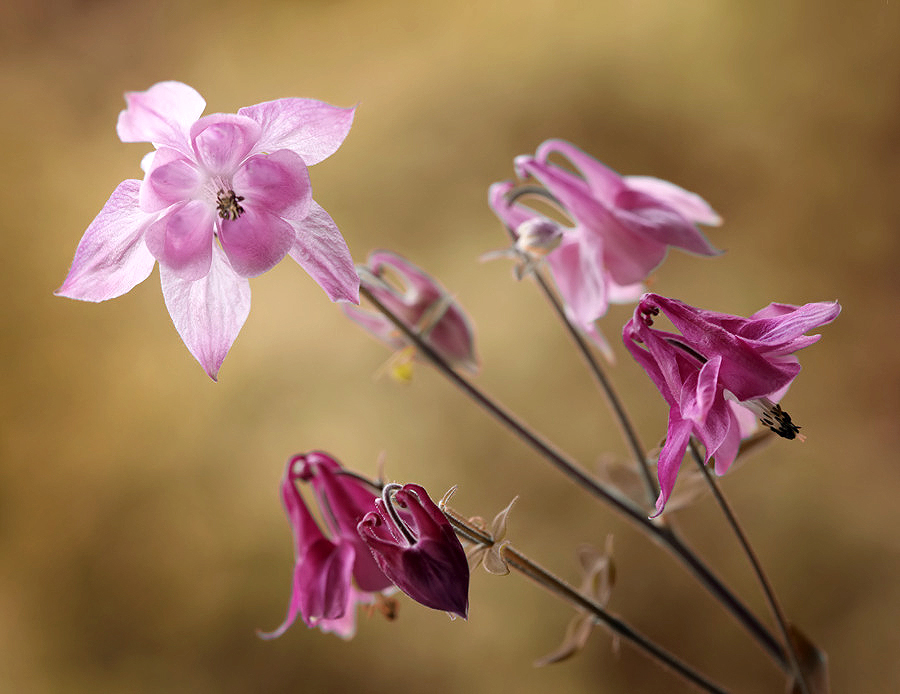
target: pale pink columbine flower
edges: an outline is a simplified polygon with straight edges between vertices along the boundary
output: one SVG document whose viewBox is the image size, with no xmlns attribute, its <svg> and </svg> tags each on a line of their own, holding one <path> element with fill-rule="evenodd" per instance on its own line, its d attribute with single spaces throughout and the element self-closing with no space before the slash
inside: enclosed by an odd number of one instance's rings
<svg viewBox="0 0 900 694">
<path fill-rule="evenodd" d="M 800 307 L 773 303 L 747 318 L 697 309 L 681 302 L 654 294 L 644 294 L 632 318 L 624 327 L 623 336 L 626 347 L 648 374 L 670 407 L 667 435 L 658 460 L 658 476 L 661 490 L 656 506 L 657 514 L 661 513 L 672 490 L 691 436 L 696 436 L 705 448 L 707 464 L 714 457 L 716 474 L 724 474 L 735 460 L 742 435 L 747 431 L 734 412 L 738 404 L 753 411 L 763 424 L 785 438 L 797 438 L 799 429 L 776 403 L 801 369 L 794 352 L 816 342 L 821 336 L 803 334 L 834 320 L 841 310 L 836 302 L 810 303 Z M 662 312 L 680 332 L 672 333 L 652 327 L 654 317 Z"/>
<path fill-rule="evenodd" d="M 605 315 L 609 304 L 635 301 L 643 291 L 643 281 L 661 262 L 670 246 L 703 255 L 716 255 L 716 251 L 695 224 L 719 225 L 721 219 L 700 197 L 666 181 L 646 176 L 621 176 L 575 146 L 562 140 L 547 140 L 539 146 L 535 156 L 521 155 L 514 160 L 519 177 L 534 177 L 554 197 L 574 225 L 570 227 L 560 225 L 518 201 L 510 203 L 507 196 L 516 186 L 511 181 L 492 185 L 489 194 L 490 205 L 503 222 L 519 237 L 522 229 L 530 229 L 535 220 L 561 228 L 562 240 L 545 257 L 571 321 L 589 334 L 608 355 L 608 346 L 596 328 L 595 321 Z M 559 154 L 567 159 L 575 172 L 549 161 L 552 154 Z"/>
<path fill-rule="evenodd" d="M 477 371 L 478 363 L 474 345 L 474 330 L 469 319 L 457 302 L 436 280 L 408 260 L 390 251 L 380 250 L 370 253 L 366 264 L 357 268 L 362 285 L 367 290 L 452 366 L 459 366 L 471 372 Z M 382 313 L 344 304 L 342 308 L 348 317 L 393 349 L 402 350 L 408 346 L 408 341 L 397 327 Z"/>
<path fill-rule="evenodd" d="M 299 615 L 307 625 L 349 639 L 355 632 L 356 605 L 372 603 L 375 595 L 391 588 L 393 583 L 379 568 L 357 530 L 358 525 L 366 514 L 375 509 L 376 494 L 367 485 L 354 476 L 346 474 L 335 459 L 324 453 L 315 451 L 289 459 L 281 489 L 282 501 L 294 536 L 295 548 L 295 565 L 291 597 L 287 615 L 282 625 L 272 632 L 259 634 L 264 638 L 277 638 L 290 627 Z M 312 515 L 298 488 L 298 484 L 310 484 L 326 531 L 322 530 Z"/>
<path fill-rule="evenodd" d="M 237 114 L 212 114 L 201 118 L 206 102 L 193 88 L 178 82 L 160 82 L 144 92 L 126 93 L 127 108 L 119 114 L 117 133 L 123 142 L 151 142 L 156 149 L 143 161 L 144 181 L 127 180 L 120 184 L 84 234 L 66 280 L 56 294 L 86 301 L 102 301 L 120 296 L 147 278 L 158 260 L 165 304 L 186 346 L 214 381 L 223 360 L 250 312 L 249 278 L 262 274 L 289 255 L 307 271 L 333 301 L 358 302 L 358 279 L 347 245 L 330 216 L 312 198 L 307 168 L 334 153 L 348 134 L 355 111 L 308 99 L 291 98 L 271 101 L 240 109 Z"/>
<path fill-rule="evenodd" d="M 378 565 L 400 590 L 419 603 L 431 608 L 446 611 L 466 619 L 468 604 L 469 568 L 465 552 L 449 521 L 420 485 L 413 484 L 389 484 L 383 489 L 382 497 L 375 502 L 376 509 L 365 516 L 358 526 L 359 533 L 371 550 Z"/>
</svg>

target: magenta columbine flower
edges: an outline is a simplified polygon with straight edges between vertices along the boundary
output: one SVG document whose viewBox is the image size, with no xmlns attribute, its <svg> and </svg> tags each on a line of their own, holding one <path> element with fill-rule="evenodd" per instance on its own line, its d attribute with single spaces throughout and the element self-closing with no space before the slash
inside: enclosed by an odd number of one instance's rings
<svg viewBox="0 0 900 694">
<path fill-rule="evenodd" d="M 120 184 L 82 237 L 68 276 L 56 293 L 65 297 L 98 302 L 120 296 L 147 278 L 158 260 L 165 302 L 176 328 L 190 351 L 214 380 L 223 360 L 250 312 L 249 278 L 262 274 L 289 255 L 307 271 L 333 301 L 358 302 L 358 279 L 347 245 L 329 215 L 312 198 L 307 168 L 333 154 L 349 132 L 355 111 L 308 99 L 291 98 L 271 101 L 240 109 L 237 114 L 213 114 L 201 117 L 206 102 L 193 88 L 178 82 L 160 82 L 144 92 L 126 93 L 127 108 L 119 114 L 117 133 L 123 142 L 151 142 L 156 149 L 143 161 L 144 181 L 127 180 Z"/>
<path fill-rule="evenodd" d="M 307 625 L 348 639 L 354 634 L 356 605 L 372 603 L 375 595 L 392 587 L 391 581 L 379 568 L 357 530 L 357 526 L 366 514 L 375 509 L 376 494 L 355 476 L 343 474 L 341 465 L 325 453 L 312 452 L 290 458 L 281 489 L 282 501 L 293 532 L 295 544 L 295 565 L 292 592 L 287 615 L 282 625 L 272 632 L 261 634 L 262 638 L 276 638 L 286 631 L 299 615 Z M 311 485 L 326 532 L 315 521 L 298 488 L 300 482 Z"/>
<path fill-rule="evenodd" d="M 804 335 L 807 331 L 834 321 L 841 308 L 836 302 L 810 303 L 800 307 L 774 303 L 746 318 L 697 309 L 681 302 L 654 294 L 644 294 L 623 332 L 624 344 L 648 374 L 670 407 L 667 435 L 658 460 L 658 474 L 661 491 L 656 506 L 657 515 L 661 513 L 672 490 L 691 435 L 696 436 L 705 447 L 707 463 L 715 457 L 715 472 L 720 475 L 727 471 L 737 454 L 742 428 L 733 408 L 738 403 L 756 413 L 762 423 L 785 438 L 797 438 L 799 429 L 776 403 L 801 369 L 794 352 L 816 342 L 820 335 Z M 654 319 L 661 311 L 680 333 L 671 333 L 652 327 Z"/>
<path fill-rule="evenodd" d="M 357 267 L 362 286 L 414 331 L 442 357 L 454 366 L 460 366 L 470 371 L 477 371 L 478 361 L 474 346 L 474 332 L 471 322 L 458 304 L 436 280 L 406 259 L 392 252 L 381 250 L 370 253 L 366 265 Z M 393 349 L 400 350 L 408 346 L 408 342 L 399 329 L 383 314 L 344 304 L 342 308 L 348 317 Z"/>
<path fill-rule="evenodd" d="M 547 253 L 546 260 L 571 320 L 589 335 L 608 353 L 608 346 L 595 327 L 595 321 L 605 315 L 609 304 L 635 301 L 643 291 L 642 281 L 660 264 L 670 245 L 705 256 L 716 252 L 695 224 L 719 225 L 721 219 L 700 197 L 666 181 L 646 176 L 621 176 L 570 143 L 560 140 L 547 140 L 539 146 L 535 156 L 523 155 L 514 159 L 518 176 L 536 178 L 557 201 L 574 226 L 564 227 L 519 202 L 510 203 L 507 196 L 516 186 L 511 182 L 498 183 L 491 187 L 488 200 L 496 214 L 519 238 L 524 230 L 532 231 L 535 221 L 561 228 L 562 238 L 557 247 Z M 575 172 L 550 162 L 549 157 L 554 154 L 564 155 Z"/>
<path fill-rule="evenodd" d="M 376 510 L 368 513 L 357 526 L 360 534 L 371 550 L 379 567 L 405 594 L 427 607 L 446 611 L 466 618 L 468 605 L 469 568 L 464 550 L 448 520 L 421 486 L 413 484 L 390 484 L 385 486 L 381 498 L 376 501 Z"/>
</svg>

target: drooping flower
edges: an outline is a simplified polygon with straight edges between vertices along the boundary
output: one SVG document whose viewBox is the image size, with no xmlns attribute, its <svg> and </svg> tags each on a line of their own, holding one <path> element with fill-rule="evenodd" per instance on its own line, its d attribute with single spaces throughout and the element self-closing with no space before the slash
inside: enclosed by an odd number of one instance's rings
<svg viewBox="0 0 900 694">
<path fill-rule="evenodd" d="M 376 500 L 376 510 L 367 514 L 358 525 L 359 533 L 370 548 L 378 565 L 397 587 L 413 599 L 428 607 L 449 612 L 466 618 L 468 605 L 469 568 L 465 552 L 450 523 L 421 486 L 413 484 L 391 484 L 384 488 L 381 499 Z"/>
<path fill-rule="evenodd" d="M 621 176 L 570 143 L 560 140 L 547 140 L 539 146 L 535 156 L 523 155 L 515 159 L 516 173 L 522 177 L 531 176 L 541 183 L 572 221 L 573 227 L 564 227 L 520 202 L 509 202 L 508 195 L 516 187 L 512 182 L 494 183 L 489 192 L 490 205 L 503 222 L 518 236 L 536 220 L 561 227 L 562 239 L 558 246 L 547 254 L 546 260 L 571 320 L 589 335 L 608 354 L 608 346 L 596 328 L 595 321 L 605 315 L 609 304 L 635 301 L 643 291 L 643 282 L 651 271 L 660 264 L 670 246 L 703 255 L 716 255 L 716 251 L 695 224 L 719 225 L 721 219 L 700 197 L 666 181 L 646 176 Z M 552 154 L 563 155 L 576 172 L 548 161 Z"/>
<path fill-rule="evenodd" d="M 280 99 L 240 109 L 237 114 L 213 114 L 201 117 L 206 102 L 193 88 L 178 82 L 160 82 L 144 92 L 126 93 L 127 108 L 120 113 L 117 131 L 122 142 L 151 142 L 156 149 L 143 161 L 144 179 L 121 182 L 81 239 L 66 281 L 56 292 L 59 296 L 98 302 L 120 296 L 147 278 L 158 260 L 165 304 L 186 346 L 214 381 L 223 360 L 250 312 L 249 278 L 262 274 L 289 255 L 307 271 L 333 301 L 358 302 L 358 279 L 347 245 L 330 216 L 312 198 L 307 168 L 333 154 L 348 134 L 355 111 L 308 99 Z"/>
<path fill-rule="evenodd" d="M 715 472 L 720 475 L 727 471 L 736 456 L 743 429 L 735 413 L 735 405 L 739 404 L 756 413 L 761 422 L 785 438 L 796 438 L 799 430 L 787 413 L 776 404 L 801 369 L 794 352 L 816 342 L 821 335 L 804 335 L 807 331 L 831 322 L 841 312 L 837 302 L 810 303 L 800 307 L 773 303 L 747 318 L 698 309 L 676 300 L 653 294 L 644 294 L 632 318 L 624 327 L 623 336 L 626 347 L 648 374 L 670 407 L 666 441 L 659 455 L 658 474 L 661 491 L 656 506 L 657 514 L 661 513 L 672 490 L 691 436 L 696 436 L 706 449 L 706 463 L 715 457 Z M 653 327 L 653 318 L 661 311 L 679 332 L 671 333 Z"/>
<path fill-rule="evenodd" d="M 379 250 L 370 254 L 366 264 L 357 268 L 362 286 L 414 331 L 429 346 L 452 365 L 476 372 L 478 363 L 474 345 L 474 331 L 470 321 L 457 302 L 436 280 L 406 259 L 389 251 Z M 407 348 L 409 343 L 402 333 L 384 314 L 345 304 L 341 305 L 346 315 L 384 343 L 396 350 Z"/>
<path fill-rule="evenodd" d="M 367 513 L 374 510 L 376 497 L 373 491 L 356 477 L 343 473 L 340 463 L 322 452 L 312 452 L 290 458 L 281 487 L 282 501 L 292 529 L 295 545 L 295 567 L 288 613 L 282 625 L 272 632 L 261 634 L 262 638 L 276 638 L 287 630 L 299 615 L 307 625 L 348 639 L 354 634 L 356 605 L 371 603 L 376 594 L 391 588 L 392 582 L 379 568 L 357 530 L 357 525 Z M 327 532 L 322 530 L 312 515 L 298 488 L 299 483 L 311 484 Z"/>
</svg>

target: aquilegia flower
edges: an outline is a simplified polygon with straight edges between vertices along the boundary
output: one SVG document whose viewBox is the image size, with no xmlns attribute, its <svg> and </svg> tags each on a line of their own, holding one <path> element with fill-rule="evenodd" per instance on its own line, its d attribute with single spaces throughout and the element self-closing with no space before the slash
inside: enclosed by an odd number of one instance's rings
<svg viewBox="0 0 900 694">
<path fill-rule="evenodd" d="M 558 246 L 547 254 L 546 260 L 571 320 L 589 335 L 608 353 L 608 347 L 593 324 L 605 314 L 609 304 L 635 301 L 643 291 L 642 281 L 660 264 L 671 246 L 702 255 L 716 255 L 716 251 L 695 224 L 719 225 L 721 219 L 702 198 L 669 182 L 646 176 L 621 176 L 570 143 L 560 140 L 547 140 L 539 146 L 535 156 L 521 155 L 514 160 L 519 177 L 533 176 L 559 204 L 575 226 L 561 227 L 562 239 Z M 557 224 L 520 202 L 510 203 L 507 196 L 515 187 L 511 181 L 491 186 L 488 199 L 495 213 L 518 237 L 520 228 L 536 219 L 548 224 Z M 552 154 L 559 154 L 568 159 L 575 172 L 548 161 Z"/>
<path fill-rule="evenodd" d="M 375 594 L 392 588 L 392 582 L 379 568 L 357 530 L 357 526 L 366 514 L 375 509 L 376 494 L 368 486 L 354 476 L 343 474 L 341 465 L 325 453 L 313 452 L 290 458 L 281 487 L 282 501 L 293 532 L 295 544 L 295 565 L 292 593 L 285 622 L 273 632 L 261 634 L 265 639 L 279 637 L 300 616 L 307 625 L 348 638 L 354 634 L 356 605 L 372 603 Z M 327 532 L 323 532 L 313 517 L 298 488 L 299 483 L 311 484 Z"/>
<path fill-rule="evenodd" d="M 390 484 L 385 486 L 381 498 L 376 501 L 376 510 L 367 514 L 359 524 L 359 533 L 372 551 L 378 565 L 397 587 L 413 599 L 428 607 L 449 612 L 466 618 L 468 605 L 469 568 L 465 552 L 449 521 L 421 486 L 413 484 Z"/>
<path fill-rule="evenodd" d="M 421 337 L 423 341 L 453 366 L 460 366 L 470 371 L 477 371 L 478 361 L 474 346 L 474 332 L 470 320 L 450 294 L 433 278 L 408 260 L 392 252 L 381 250 L 370 253 L 366 265 L 357 268 L 363 287 Z M 342 308 L 347 316 L 390 347 L 400 350 L 408 346 L 408 341 L 397 327 L 383 314 L 344 304 Z"/>
<path fill-rule="evenodd" d="M 654 294 L 644 294 L 632 318 L 624 327 L 623 336 L 626 347 L 648 374 L 670 407 L 667 435 L 658 460 L 658 474 L 661 491 L 656 506 L 657 514 L 661 513 L 672 490 L 691 435 L 695 435 L 705 447 L 707 463 L 715 457 L 715 472 L 720 475 L 726 472 L 736 457 L 741 436 L 741 427 L 733 409 L 735 401 L 756 413 L 761 422 L 785 438 L 796 438 L 799 429 L 776 403 L 801 369 L 794 352 L 816 342 L 821 335 L 804 335 L 807 331 L 834 321 L 841 308 L 836 302 L 810 303 L 800 307 L 774 303 L 746 318 L 697 309 L 681 302 Z M 680 333 L 672 333 L 653 328 L 653 318 L 662 311 Z"/>
<path fill-rule="evenodd" d="M 147 278 L 158 260 L 165 304 L 185 344 L 214 381 L 223 360 L 250 312 L 249 278 L 262 274 L 289 255 L 307 271 L 333 301 L 358 302 L 358 279 L 347 245 L 329 215 L 312 198 L 307 168 L 333 154 L 348 134 L 355 111 L 308 99 L 280 99 L 240 109 L 237 114 L 213 114 L 201 117 L 206 102 L 193 88 L 178 82 L 160 82 L 144 92 L 126 93 L 127 108 L 119 114 L 117 133 L 123 142 L 151 142 L 156 149 L 143 161 L 144 181 L 127 180 L 120 184 L 82 237 L 68 276 L 56 294 L 86 301 L 102 301 L 120 296 Z"/>
</svg>

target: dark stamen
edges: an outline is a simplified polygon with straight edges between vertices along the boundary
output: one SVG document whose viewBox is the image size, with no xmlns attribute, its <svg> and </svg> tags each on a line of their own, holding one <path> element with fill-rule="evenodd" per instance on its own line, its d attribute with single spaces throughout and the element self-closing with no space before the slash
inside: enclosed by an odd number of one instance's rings
<svg viewBox="0 0 900 694">
<path fill-rule="evenodd" d="M 233 190 L 226 191 L 220 189 L 217 194 L 217 208 L 219 216 L 223 219 L 234 221 L 245 211 L 239 202 L 244 200 L 244 196 L 237 196 Z"/>
<path fill-rule="evenodd" d="M 761 423 L 783 438 L 790 439 L 798 438 L 800 427 L 793 423 L 789 414 L 782 409 L 778 404 L 773 404 L 770 408 L 763 412 L 759 419 Z"/>
</svg>

